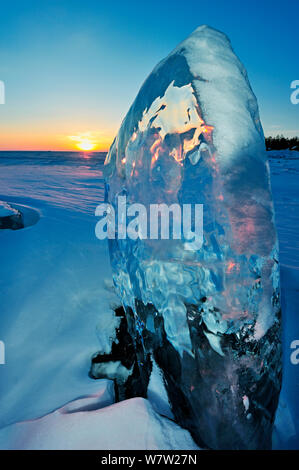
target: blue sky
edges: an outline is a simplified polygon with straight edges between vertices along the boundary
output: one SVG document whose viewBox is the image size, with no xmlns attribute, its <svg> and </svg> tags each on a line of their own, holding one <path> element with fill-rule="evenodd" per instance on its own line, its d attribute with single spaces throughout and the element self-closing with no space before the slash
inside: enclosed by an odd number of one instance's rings
<svg viewBox="0 0 299 470">
<path fill-rule="evenodd" d="M 266 135 L 281 133 L 288 135 L 299 135 L 299 105 L 292 105 L 290 101 L 290 83 L 299 78 L 298 42 L 299 0 L 261 0 L 241 1 L 231 0 L 145 1 L 57 0 L 49 1 L 14 0 L 0 2 L 0 80 L 4 81 L 6 88 L 6 104 L 0 106 L 0 149 L 72 148 L 73 142 L 66 137 L 84 134 L 96 135 L 102 149 L 107 148 L 143 81 L 155 65 L 200 24 L 208 24 L 226 33 L 230 38 L 235 51 L 246 67 L 252 87 L 258 99 L 263 127 Z"/>
</svg>

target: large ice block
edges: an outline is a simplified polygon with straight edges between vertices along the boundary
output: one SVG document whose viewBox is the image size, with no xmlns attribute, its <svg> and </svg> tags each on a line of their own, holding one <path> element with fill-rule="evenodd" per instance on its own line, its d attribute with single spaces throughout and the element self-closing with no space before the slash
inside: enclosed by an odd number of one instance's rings
<svg viewBox="0 0 299 470">
<path fill-rule="evenodd" d="M 185 238 L 164 240 L 141 236 L 135 240 L 116 233 L 115 239 L 109 240 L 111 261 L 115 285 L 126 314 L 130 333 L 134 342 L 139 370 L 145 397 L 153 369 L 162 373 L 161 398 L 167 395 L 171 411 L 177 422 L 189 429 L 200 446 L 218 449 L 258 449 L 271 447 L 271 433 L 281 385 L 281 360 L 279 274 L 277 242 L 267 160 L 256 98 L 251 89 L 245 69 L 233 51 L 229 40 L 224 34 L 207 26 L 201 26 L 159 63 L 145 81 L 123 122 L 106 158 L 106 199 L 117 211 L 119 196 L 126 196 L 127 208 L 133 203 L 140 203 L 150 212 L 150 204 L 203 204 L 203 244 L 190 249 Z"/>
</svg>

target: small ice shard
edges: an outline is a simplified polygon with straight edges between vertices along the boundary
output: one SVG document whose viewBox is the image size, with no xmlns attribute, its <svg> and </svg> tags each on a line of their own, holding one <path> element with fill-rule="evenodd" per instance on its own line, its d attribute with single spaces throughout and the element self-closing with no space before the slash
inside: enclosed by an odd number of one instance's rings
<svg viewBox="0 0 299 470">
<path fill-rule="evenodd" d="M 189 430 L 199 446 L 217 449 L 262 449 L 271 447 L 271 435 L 281 384 L 280 300 L 277 242 L 267 160 L 257 103 L 243 66 L 232 50 L 230 42 L 224 34 L 206 26 L 201 26 L 159 63 L 144 83 L 122 124 L 106 158 L 106 200 L 117 212 L 118 196 L 126 196 L 127 205 L 138 203 L 150 210 L 150 204 L 203 204 L 203 245 L 190 251 L 185 239 L 153 239 L 149 237 L 125 238 L 119 233 L 108 242 L 115 286 L 126 313 L 129 332 L 133 340 L 143 388 L 142 395 L 146 397 L 153 364 L 161 371 L 172 412 L 177 422 Z"/>
<path fill-rule="evenodd" d="M 24 226 L 23 217 L 20 211 L 13 207 L 9 204 L 5 202 L 1 201 L 0 202 L 0 229 L 6 229 L 17 230 L 25 227 Z"/>
<path fill-rule="evenodd" d="M 14 215 L 18 213 L 19 212 L 7 203 L 3 201 L 0 201 L 0 217 L 5 217 Z"/>
</svg>

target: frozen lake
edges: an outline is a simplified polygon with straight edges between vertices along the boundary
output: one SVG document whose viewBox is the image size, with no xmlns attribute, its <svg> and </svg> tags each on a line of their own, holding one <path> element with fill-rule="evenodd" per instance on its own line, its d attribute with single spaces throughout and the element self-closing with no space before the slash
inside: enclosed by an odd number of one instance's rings
<svg viewBox="0 0 299 470">
<path fill-rule="evenodd" d="M 0 365 L 0 436 L 0 448 L 25 446 L 14 426 L 6 427 L 12 423 L 39 418 L 76 400 L 83 399 L 85 408 L 92 403 L 104 425 L 108 418 L 123 416 L 124 423 L 134 407 L 117 404 L 105 409 L 113 403 L 113 391 L 108 381 L 94 381 L 88 377 L 91 355 L 99 350 L 108 351 L 116 324 L 112 310 L 118 303 L 111 289 L 111 275 L 106 242 L 101 242 L 95 237 L 94 230 L 97 221 L 93 212 L 105 195 L 102 170 L 105 153 L 37 152 L 0 152 L 0 200 L 19 205 L 29 206 L 39 213 L 40 219 L 35 225 L 16 231 L 7 230 L 0 232 L 0 340 L 5 343 L 6 365 Z M 299 366 L 291 362 L 291 343 L 299 338 L 299 236 L 299 153 L 286 151 L 268 152 L 280 249 L 284 339 L 284 370 L 283 387 L 274 440 L 275 448 L 299 448 L 299 406 L 298 402 Z M 194 448 L 189 434 L 167 420 L 159 417 L 142 402 L 136 403 L 136 416 L 147 416 L 157 437 L 155 442 L 142 440 L 146 430 L 140 430 L 139 445 L 151 448 Z M 162 433 L 157 432 L 163 424 L 171 427 L 172 440 L 165 444 Z M 119 438 L 125 448 L 126 425 Z M 99 438 L 97 448 L 105 448 L 108 442 Z M 27 446 L 35 447 L 37 443 L 31 442 Z M 96 412 L 89 412 L 89 420 Z M 81 422 L 85 422 L 80 410 Z M 59 418 L 54 426 L 60 426 Z"/>
</svg>

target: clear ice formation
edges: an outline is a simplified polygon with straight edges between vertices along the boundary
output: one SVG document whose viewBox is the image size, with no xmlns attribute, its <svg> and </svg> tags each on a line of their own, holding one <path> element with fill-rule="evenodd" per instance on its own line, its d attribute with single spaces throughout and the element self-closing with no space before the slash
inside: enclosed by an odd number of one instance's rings
<svg viewBox="0 0 299 470">
<path fill-rule="evenodd" d="M 105 160 L 106 200 L 116 207 L 118 195 L 127 195 L 127 204 L 141 203 L 147 207 L 154 203 L 203 204 L 203 246 L 199 249 L 185 250 L 185 240 L 122 239 L 116 234 L 115 240 L 108 240 L 115 285 L 125 311 L 130 333 L 133 339 L 142 386 L 141 395 L 147 396 L 153 370 L 162 374 L 161 397 L 166 393 L 174 419 L 189 431 L 200 446 L 215 449 L 262 449 L 271 447 L 272 428 L 281 385 L 280 299 L 278 253 L 268 166 L 257 102 L 249 83 L 245 69 L 233 51 L 229 39 L 222 33 L 207 26 L 200 26 L 157 65 L 142 86 L 123 122 Z"/>
</svg>

